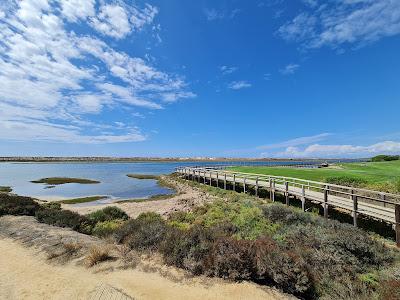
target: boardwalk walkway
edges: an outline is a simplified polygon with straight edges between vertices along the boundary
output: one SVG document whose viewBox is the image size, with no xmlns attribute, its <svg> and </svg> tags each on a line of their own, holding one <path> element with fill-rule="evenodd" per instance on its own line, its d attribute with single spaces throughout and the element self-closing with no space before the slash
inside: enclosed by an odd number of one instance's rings
<svg viewBox="0 0 400 300">
<path fill-rule="evenodd" d="M 324 215 L 327 219 L 329 207 L 336 207 L 351 212 L 354 224 L 356 227 L 358 215 L 364 215 L 379 220 L 393 224 L 396 234 L 397 245 L 400 247 L 400 195 L 397 195 L 369 190 L 336 185 L 294 178 L 287 177 L 245 173 L 204 167 L 180 167 L 175 170 L 186 178 L 211 185 L 223 186 L 226 190 L 229 184 L 235 191 L 239 185 L 245 193 L 250 186 L 254 189 L 256 195 L 258 195 L 259 189 L 265 189 L 269 191 L 271 200 L 274 201 L 276 192 L 285 195 L 287 205 L 291 196 L 301 199 L 303 211 L 307 200 L 318 203 L 322 205 L 324 209 Z"/>
</svg>

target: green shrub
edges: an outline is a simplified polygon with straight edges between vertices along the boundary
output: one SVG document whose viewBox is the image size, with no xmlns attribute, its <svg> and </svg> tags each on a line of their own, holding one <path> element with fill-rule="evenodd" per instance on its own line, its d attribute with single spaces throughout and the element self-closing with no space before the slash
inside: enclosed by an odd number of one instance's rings
<svg viewBox="0 0 400 300">
<path fill-rule="evenodd" d="M 50 209 L 60 210 L 61 208 L 61 203 L 57 202 L 46 202 L 48 203 L 44 203 L 40 205 L 45 208 Z"/>
<path fill-rule="evenodd" d="M 209 206 L 207 210 L 202 216 L 198 217 L 199 221 L 206 227 L 211 227 L 225 223 L 230 223 L 236 226 L 237 230 L 234 236 L 239 239 L 246 239 L 253 240 L 265 234 L 272 234 L 278 229 L 279 225 L 271 223 L 264 217 L 261 209 L 257 206 L 250 202 L 235 202 L 231 203 L 229 202 L 219 201 Z"/>
<path fill-rule="evenodd" d="M 36 217 L 39 222 L 61 227 L 67 227 L 79 232 L 87 234 L 91 234 L 93 226 L 93 222 L 84 216 L 79 215 L 79 214 L 68 210 L 48 209 L 41 209 L 36 212 Z"/>
<path fill-rule="evenodd" d="M 207 275 L 238 280 L 247 280 L 252 278 L 253 272 L 253 257 L 251 254 L 251 246 L 252 242 L 248 240 L 240 240 L 224 237 L 226 238 L 220 238 L 214 242 L 206 257 L 205 258 L 203 267 Z"/>
<path fill-rule="evenodd" d="M 215 232 L 200 225 L 195 225 L 188 230 L 182 230 L 175 228 L 169 228 L 160 249 L 166 263 L 172 265 L 188 270 L 197 275 L 204 273 L 204 265 L 203 261 L 206 255 L 208 255 L 210 249 L 215 239 Z"/>
<path fill-rule="evenodd" d="M 122 220 L 111 220 L 113 221 L 108 221 L 100 222 L 96 223 L 92 231 L 92 234 L 99 237 L 106 237 L 111 235 L 115 233 L 122 225 L 124 221 Z"/>
<path fill-rule="evenodd" d="M 284 290 L 294 294 L 301 295 L 309 294 L 312 289 L 313 284 L 311 275 L 309 273 L 308 267 L 306 262 L 303 258 L 300 253 L 295 252 L 294 249 L 286 250 L 280 247 L 269 237 L 265 237 L 254 242 L 251 251 L 251 255 L 254 261 L 255 271 L 257 275 L 256 279 L 272 282 Z"/>
<path fill-rule="evenodd" d="M 365 187 L 368 183 L 369 182 L 364 179 L 355 177 L 347 176 L 338 176 L 334 177 L 327 177 L 325 180 L 327 183 L 344 186 L 353 187 Z"/>
<path fill-rule="evenodd" d="M 32 198 L 6 194 L 0 192 L 0 216 L 5 215 L 23 215 L 34 216 L 36 212 L 39 208 L 39 204 L 35 202 Z"/>
<path fill-rule="evenodd" d="M 287 225 L 298 224 L 307 224 L 316 222 L 315 218 L 312 214 L 300 211 L 300 210 L 277 203 L 275 203 L 263 207 L 263 213 L 265 217 L 274 223 L 279 223 Z"/>
<path fill-rule="evenodd" d="M 126 220 L 129 218 L 127 214 L 121 209 L 117 207 L 113 206 L 109 206 L 91 213 L 86 216 L 91 220 L 96 223 L 101 222 L 116 220 Z"/>
<path fill-rule="evenodd" d="M 156 250 L 163 239 L 166 232 L 167 226 L 165 221 L 161 217 L 161 216 L 155 213 L 141 213 L 136 219 L 132 219 L 126 222 L 116 231 L 115 236 L 117 242 L 125 244 L 132 249 L 141 250 Z"/>
<path fill-rule="evenodd" d="M 379 156 L 372 157 L 371 160 L 372 162 L 376 162 L 389 161 L 400 160 L 400 156 L 398 155 L 377 155 Z"/>
</svg>

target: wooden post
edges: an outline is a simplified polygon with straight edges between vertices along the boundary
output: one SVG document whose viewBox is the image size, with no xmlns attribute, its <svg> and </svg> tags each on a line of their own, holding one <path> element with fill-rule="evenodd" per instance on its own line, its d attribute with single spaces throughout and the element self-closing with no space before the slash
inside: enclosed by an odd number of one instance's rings
<svg viewBox="0 0 400 300">
<path fill-rule="evenodd" d="M 272 180 L 272 200 L 274 203 L 275 199 L 275 180 Z"/>
<path fill-rule="evenodd" d="M 203 181 L 205 185 L 206 183 L 206 173 L 207 172 L 203 171 Z"/>
<path fill-rule="evenodd" d="M 209 185 L 212 186 L 212 173 L 210 169 L 209 173 L 209 177 L 210 175 L 209 180 L 210 178 Z"/>
<path fill-rule="evenodd" d="M 328 191 L 327 186 L 325 186 L 324 191 L 324 218 L 328 218 Z"/>
<path fill-rule="evenodd" d="M 258 192 L 259 184 L 258 183 L 259 179 L 257 176 L 256 181 L 255 192 L 255 196 L 258 197 Z"/>
<path fill-rule="evenodd" d="M 217 170 L 216 175 L 216 183 L 217 183 L 216 187 L 219 187 L 219 174 Z"/>
<path fill-rule="evenodd" d="M 244 193 L 246 193 L 246 177 L 244 177 L 243 183 Z"/>
<path fill-rule="evenodd" d="M 226 172 L 224 175 L 224 188 L 226 191 Z"/>
<path fill-rule="evenodd" d="M 272 200 L 273 196 L 272 195 L 272 181 L 270 177 L 269 179 L 269 185 L 270 191 L 270 195 L 269 199 Z"/>
<path fill-rule="evenodd" d="M 352 197 L 353 203 L 353 223 L 356 228 L 357 226 L 358 209 L 358 200 L 357 195 L 354 194 L 354 190 L 351 190 Z"/>
<path fill-rule="evenodd" d="M 381 200 L 385 201 L 386 199 L 386 195 L 383 193 L 381 193 Z M 386 203 L 384 202 L 383 201 L 383 206 L 386 207 Z"/>
<path fill-rule="evenodd" d="M 233 178 L 233 190 L 236 191 L 236 180 L 235 176 L 236 176 L 234 173 Z"/>
<path fill-rule="evenodd" d="M 305 188 L 303 184 L 302 186 L 302 194 L 301 198 L 302 206 L 302 210 L 305 211 Z"/>
<path fill-rule="evenodd" d="M 399 247 L 400 249 L 400 204 L 396 204 L 395 207 L 395 223 L 396 241 L 397 247 Z"/>
<path fill-rule="evenodd" d="M 286 205 L 289 205 L 289 192 L 288 187 L 288 183 L 286 180 L 285 185 L 285 191 L 286 201 Z"/>
<path fill-rule="evenodd" d="M 192 175 L 192 181 L 195 181 L 195 170 L 193 170 Z"/>
</svg>

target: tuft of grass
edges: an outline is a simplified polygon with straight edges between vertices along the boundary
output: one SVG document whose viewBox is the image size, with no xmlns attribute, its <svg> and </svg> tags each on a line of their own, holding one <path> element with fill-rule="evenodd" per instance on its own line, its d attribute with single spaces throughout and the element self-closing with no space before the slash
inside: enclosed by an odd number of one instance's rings
<svg viewBox="0 0 400 300">
<path fill-rule="evenodd" d="M 42 183 L 50 185 L 59 185 L 69 183 L 89 184 L 95 184 L 100 183 L 99 181 L 88 179 L 78 178 L 58 177 L 51 177 L 47 178 L 43 178 L 38 180 L 30 181 L 33 183 Z"/>
<path fill-rule="evenodd" d="M 138 179 L 151 179 L 158 180 L 159 178 L 160 177 L 156 175 L 146 174 L 127 174 L 128 177 Z"/>
<path fill-rule="evenodd" d="M 75 204 L 82 203 L 91 202 L 107 198 L 107 196 L 89 196 L 87 197 L 75 198 L 71 199 L 67 199 L 59 201 L 58 202 L 58 203 L 67 204 Z"/>
<path fill-rule="evenodd" d="M 91 267 L 95 265 L 108 260 L 112 258 L 110 254 L 110 248 L 105 246 L 101 247 L 99 246 L 95 246 L 90 249 L 85 259 L 87 267 Z"/>
<path fill-rule="evenodd" d="M 0 192 L 5 193 L 10 193 L 12 190 L 12 188 L 8 186 L 0 186 Z"/>
</svg>

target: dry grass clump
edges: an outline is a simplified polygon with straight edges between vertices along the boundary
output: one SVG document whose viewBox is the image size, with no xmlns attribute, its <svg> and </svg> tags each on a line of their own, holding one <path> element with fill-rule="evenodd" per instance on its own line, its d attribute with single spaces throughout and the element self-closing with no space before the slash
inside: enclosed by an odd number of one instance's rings
<svg viewBox="0 0 400 300">
<path fill-rule="evenodd" d="M 111 254 L 111 250 L 109 246 L 95 246 L 91 248 L 90 247 L 89 253 L 86 255 L 85 260 L 87 267 L 91 267 L 100 263 L 111 259 L 112 258 Z"/>
</svg>

